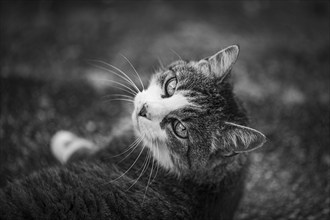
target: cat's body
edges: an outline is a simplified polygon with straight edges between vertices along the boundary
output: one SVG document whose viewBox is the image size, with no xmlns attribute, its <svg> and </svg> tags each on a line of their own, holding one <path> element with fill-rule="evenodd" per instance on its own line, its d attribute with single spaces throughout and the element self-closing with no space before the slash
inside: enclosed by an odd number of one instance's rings
<svg viewBox="0 0 330 220">
<path fill-rule="evenodd" d="M 118 156 L 111 146 L 95 151 L 91 142 L 68 135 L 59 135 L 53 143 L 53 153 L 63 163 L 67 163 L 65 167 L 56 167 L 44 170 L 11 184 L 0 192 L 1 215 L 8 219 L 26 218 L 45 219 L 43 218 L 74 219 L 232 219 L 242 194 L 245 175 L 248 161 L 244 152 L 260 147 L 264 142 L 264 136 L 256 130 L 246 127 L 247 121 L 244 111 L 236 101 L 233 95 L 231 86 L 225 79 L 238 55 L 238 48 L 234 46 L 221 51 L 212 57 L 196 62 L 188 62 L 180 61 L 171 65 L 168 69 L 156 74 L 153 78 L 148 89 L 138 93 L 134 99 L 135 108 L 132 117 L 135 134 L 127 134 L 112 141 L 116 145 L 116 149 L 124 149 L 139 137 L 134 149 Z M 72 160 L 75 151 L 68 153 L 71 146 L 78 145 L 92 154 L 81 160 Z"/>
<path fill-rule="evenodd" d="M 244 180 L 244 170 L 240 169 L 226 177 L 225 181 L 209 184 L 198 183 L 189 178 L 181 179 L 160 167 L 154 167 L 151 178 L 151 163 L 140 177 L 144 160 L 147 156 L 147 152 L 143 153 L 129 172 L 117 180 L 111 181 L 121 176 L 135 160 L 140 151 L 133 153 L 122 162 L 116 165 L 124 157 L 112 158 L 113 152 L 107 152 L 107 147 L 91 157 L 87 157 L 85 161 L 71 161 L 64 167 L 57 167 L 40 171 L 20 181 L 13 183 L 2 191 L 1 199 L 6 199 L 1 201 L 1 215 L 8 219 L 64 219 L 231 219 L 236 209 L 242 193 Z M 131 141 L 113 140 L 117 143 L 121 142 L 124 146 Z M 133 185 L 137 178 L 140 179 Z"/>
</svg>

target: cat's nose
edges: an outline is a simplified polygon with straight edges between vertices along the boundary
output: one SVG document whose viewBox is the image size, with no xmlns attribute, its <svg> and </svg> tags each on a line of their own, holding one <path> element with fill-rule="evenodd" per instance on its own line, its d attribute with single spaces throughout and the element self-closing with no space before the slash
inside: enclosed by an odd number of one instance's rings
<svg viewBox="0 0 330 220">
<path fill-rule="evenodd" d="M 148 106 L 145 102 L 140 110 L 138 115 L 142 117 L 148 118 L 147 115 L 147 110 Z"/>
</svg>

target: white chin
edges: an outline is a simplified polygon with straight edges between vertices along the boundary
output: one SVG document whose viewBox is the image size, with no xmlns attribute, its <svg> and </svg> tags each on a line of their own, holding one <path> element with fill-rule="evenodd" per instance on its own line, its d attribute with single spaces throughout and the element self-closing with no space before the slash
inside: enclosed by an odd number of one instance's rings
<svg viewBox="0 0 330 220">
<path fill-rule="evenodd" d="M 132 113 L 132 120 L 134 128 L 134 130 L 140 134 L 141 129 L 140 128 L 139 124 L 138 117 L 135 111 Z"/>
</svg>

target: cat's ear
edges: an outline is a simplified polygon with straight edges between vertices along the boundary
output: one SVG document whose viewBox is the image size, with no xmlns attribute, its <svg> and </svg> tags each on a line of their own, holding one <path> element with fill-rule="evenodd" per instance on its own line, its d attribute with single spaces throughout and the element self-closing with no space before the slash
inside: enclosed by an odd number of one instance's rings
<svg viewBox="0 0 330 220">
<path fill-rule="evenodd" d="M 223 79 L 224 79 L 230 71 L 233 65 L 236 61 L 238 57 L 239 51 L 239 46 L 237 45 L 232 45 L 218 52 L 212 56 L 206 59 L 209 63 L 211 72 L 218 78 Z"/>
<path fill-rule="evenodd" d="M 225 122 L 225 126 L 223 130 L 217 133 L 216 137 L 214 139 L 213 147 L 217 149 L 220 148 L 224 153 L 224 155 L 230 155 L 239 153 L 248 152 L 254 150 L 263 146 L 266 141 L 265 135 L 258 131 L 254 129 L 244 126 L 236 124 L 229 122 Z"/>
</svg>

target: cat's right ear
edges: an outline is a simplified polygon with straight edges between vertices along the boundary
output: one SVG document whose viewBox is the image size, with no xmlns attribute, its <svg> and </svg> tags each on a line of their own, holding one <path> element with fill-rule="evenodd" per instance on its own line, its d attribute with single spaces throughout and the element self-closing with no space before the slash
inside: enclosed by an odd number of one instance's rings
<svg viewBox="0 0 330 220">
<path fill-rule="evenodd" d="M 239 53 L 239 46 L 237 45 L 232 45 L 218 52 L 212 56 L 205 59 L 209 62 L 211 72 L 218 78 L 222 80 L 227 76 L 231 69 L 233 65 L 236 61 L 238 57 Z"/>
<path fill-rule="evenodd" d="M 229 122 L 225 122 L 224 128 L 214 136 L 213 147 L 214 150 L 221 149 L 224 156 L 247 152 L 252 151 L 263 146 L 266 141 L 266 137 L 261 132 L 249 127 L 244 126 Z"/>
</svg>

